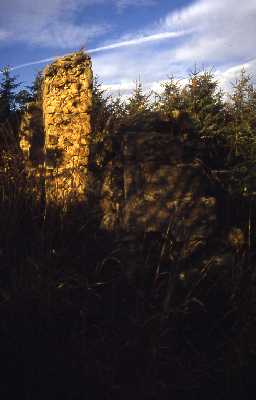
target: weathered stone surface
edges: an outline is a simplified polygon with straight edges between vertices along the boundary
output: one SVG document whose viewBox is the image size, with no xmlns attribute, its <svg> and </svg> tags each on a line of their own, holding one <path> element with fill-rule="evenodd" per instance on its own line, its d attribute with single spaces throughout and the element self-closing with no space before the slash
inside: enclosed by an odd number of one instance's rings
<svg viewBox="0 0 256 400">
<path fill-rule="evenodd" d="M 79 201 L 84 201 L 86 196 L 88 177 L 88 167 L 89 149 L 91 130 L 90 115 L 92 103 L 92 77 L 91 60 L 85 53 L 79 52 L 57 60 L 46 68 L 44 72 L 43 89 L 43 100 L 41 104 L 35 102 L 29 104 L 22 118 L 20 129 L 20 146 L 23 153 L 29 175 L 36 177 L 40 174 L 40 185 L 37 190 L 42 191 L 42 174 L 44 178 L 43 187 L 46 203 L 64 204 L 72 200 Z"/>
<path fill-rule="evenodd" d="M 179 256 L 187 258 L 204 246 L 216 227 L 216 200 L 212 193 L 212 184 L 203 166 L 199 161 L 191 159 L 187 161 L 184 144 L 171 134 L 154 131 L 122 134 L 120 152 L 104 168 L 100 202 L 103 214 L 102 225 L 107 230 L 119 229 L 123 231 L 136 234 L 140 232 L 167 232 L 169 228 L 174 239 L 179 250 Z"/>
<path fill-rule="evenodd" d="M 46 196 L 46 202 L 64 203 L 74 200 L 84 200 L 87 187 L 87 183 L 88 175 L 87 171 L 89 152 L 89 144 L 91 131 L 90 118 L 90 114 L 92 103 L 92 77 L 91 60 L 85 53 L 79 52 L 56 61 L 45 69 L 44 74 L 43 107 L 45 138 Z"/>
<path fill-rule="evenodd" d="M 180 207 L 183 203 L 191 204 L 195 201 L 201 198 L 205 198 L 207 203 L 208 193 L 210 189 L 209 179 L 201 164 L 197 161 L 193 161 L 185 162 L 183 156 L 183 146 L 169 134 L 156 132 L 147 133 L 141 132 L 140 133 L 123 135 L 122 139 L 122 153 L 120 162 L 120 155 L 107 164 L 105 168 L 102 189 L 102 197 L 114 197 L 114 192 L 123 191 L 124 204 L 125 210 L 125 220 L 124 224 L 132 228 L 133 224 L 133 216 L 136 220 L 136 226 L 138 229 L 138 222 L 141 216 L 144 221 L 142 225 L 145 227 L 145 217 L 149 223 L 148 228 L 150 231 L 151 220 L 153 225 L 159 224 L 161 218 L 156 215 L 163 214 L 163 221 L 166 213 L 170 215 L 170 211 L 177 205 Z M 119 186 L 115 185 L 118 180 Z M 210 200 L 208 204 L 212 204 Z"/>
</svg>

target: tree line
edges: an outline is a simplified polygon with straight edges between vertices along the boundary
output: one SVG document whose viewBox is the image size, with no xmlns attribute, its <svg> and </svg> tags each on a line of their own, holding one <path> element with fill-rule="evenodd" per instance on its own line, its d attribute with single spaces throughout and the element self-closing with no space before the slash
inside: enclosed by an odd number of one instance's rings
<svg viewBox="0 0 256 400">
<path fill-rule="evenodd" d="M 162 84 L 160 93 L 150 92 L 144 92 L 142 82 L 137 81 L 131 96 L 125 101 L 121 95 L 114 98 L 104 91 L 97 78 L 94 85 L 93 102 L 93 112 L 92 119 L 95 138 L 100 141 L 104 136 L 118 133 L 122 124 L 128 125 L 135 119 L 150 123 L 150 119 L 154 114 L 164 121 L 175 122 L 178 127 L 177 131 L 183 132 L 194 141 L 198 157 L 211 169 L 227 171 L 229 177 L 225 183 L 228 190 L 233 194 L 245 196 L 255 196 L 256 192 L 256 88 L 253 82 L 253 78 L 243 68 L 233 84 L 230 93 L 225 93 L 220 86 L 212 71 L 196 71 L 191 72 L 185 85 L 172 75 Z"/>
<path fill-rule="evenodd" d="M 36 101 L 40 98 L 41 94 L 42 72 L 40 71 L 37 73 L 35 78 L 31 85 L 32 86 L 28 86 L 22 87 L 23 82 L 19 81 L 18 76 L 12 75 L 10 66 L 6 66 L 1 70 L 0 93 L 0 123 L 4 123 L 14 115 L 18 113 L 22 113 L 26 108 L 26 106 L 29 102 Z"/>
</svg>

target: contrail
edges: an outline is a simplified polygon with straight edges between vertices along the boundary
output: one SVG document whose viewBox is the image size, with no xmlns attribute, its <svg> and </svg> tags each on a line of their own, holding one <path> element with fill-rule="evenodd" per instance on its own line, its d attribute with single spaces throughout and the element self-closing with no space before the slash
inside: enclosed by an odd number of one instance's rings
<svg viewBox="0 0 256 400">
<path fill-rule="evenodd" d="M 148 42 L 156 41 L 165 39 L 176 38 L 185 35 L 186 33 L 185 31 L 181 31 L 179 32 L 168 32 L 160 33 L 148 36 L 144 36 L 137 38 L 112 44 L 110 45 L 100 47 L 93 49 L 88 50 L 89 53 L 94 53 L 106 50 L 114 49 L 117 48 L 130 46 L 137 45 Z"/>
<path fill-rule="evenodd" d="M 189 33 L 188 31 L 181 31 L 179 32 L 166 32 L 145 36 L 139 37 L 134 39 L 118 42 L 112 44 L 91 49 L 87 50 L 86 52 L 91 54 L 118 48 L 138 45 L 145 43 L 167 39 L 171 39 L 180 37 L 185 35 Z M 39 60 L 26 63 L 12 67 L 10 70 L 15 70 L 35 65 L 37 65 L 49 62 L 64 56 L 68 54 L 63 55 L 57 56 Z"/>
</svg>

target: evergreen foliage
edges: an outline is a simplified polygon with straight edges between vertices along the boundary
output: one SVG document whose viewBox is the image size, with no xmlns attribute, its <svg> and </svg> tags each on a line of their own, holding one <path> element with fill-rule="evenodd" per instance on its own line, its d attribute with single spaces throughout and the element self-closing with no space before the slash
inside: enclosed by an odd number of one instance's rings
<svg viewBox="0 0 256 400">
<path fill-rule="evenodd" d="M 16 94 L 15 99 L 16 109 L 20 112 L 21 112 L 25 111 L 27 104 L 33 100 L 31 93 L 26 89 L 22 89 Z"/>
<path fill-rule="evenodd" d="M 106 131 L 106 127 L 108 126 L 109 120 L 111 116 L 111 111 L 109 103 L 110 95 L 102 88 L 102 84 L 99 81 L 98 77 L 96 76 L 93 82 L 93 97 L 92 106 L 91 119 L 93 135 L 94 138 L 104 136 L 104 132 Z"/>
<path fill-rule="evenodd" d="M 167 81 L 161 84 L 162 91 L 155 94 L 155 100 L 154 107 L 156 111 L 160 113 L 164 118 L 170 118 L 173 116 L 177 115 L 177 111 L 181 111 L 185 110 L 184 98 L 182 95 L 182 90 L 180 82 L 175 79 L 172 74 Z"/>
<path fill-rule="evenodd" d="M 186 110 L 190 116 L 193 123 L 193 129 L 198 143 L 199 157 L 203 159 L 210 166 L 215 168 L 218 167 L 223 166 L 223 160 L 220 160 L 220 157 L 224 157 L 223 151 L 225 148 L 224 144 L 225 140 L 225 114 L 223 98 L 223 92 L 218 88 L 218 83 L 211 72 L 207 71 L 200 72 L 196 70 L 190 74 L 188 83 L 182 91 L 182 95 Z"/>
<path fill-rule="evenodd" d="M 175 131 L 179 134 L 189 138 L 198 157 L 205 163 L 208 168 L 218 170 L 227 170 L 226 178 L 223 184 L 230 193 L 247 195 L 255 193 L 256 169 L 255 171 L 256 145 L 255 133 L 256 125 L 256 90 L 252 82 L 252 78 L 243 71 L 234 84 L 232 92 L 226 97 L 212 71 L 200 71 L 196 69 L 190 73 L 187 83 L 178 80 L 171 76 L 161 85 L 162 89 L 160 93 L 155 93 L 154 99 L 151 92 L 145 94 L 142 82 L 138 80 L 130 97 L 125 101 L 120 95 L 114 98 L 103 89 L 96 77 L 94 84 L 94 95 L 92 115 L 93 137 L 100 144 L 99 153 L 104 149 L 104 140 L 107 136 L 120 133 L 132 125 L 139 128 L 140 124 L 153 127 L 156 115 L 161 119 L 175 125 Z"/>
<path fill-rule="evenodd" d="M 2 75 L 0 85 L 0 122 L 2 123 L 6 121 L 17 108 L 16 97 L 16 92 L 21 83 L 17 81 L 17 77 L 13 76 L 11 76 L 10 69 L 7 65 L 6 68 L 5 66 L 1 71 Z"/>
<path fill-rule="evenodd" d="M 191 115 L 195 122 L 199 137 L 202 139 L 209 137 L 214 137 L 219 136 L 223 133 L 224 107 L 222 99 L 223 93 L 218 87 L 218 83 L 211 72 L 205 71 L 202 73 L 195 71 L 193 71 L 189 79 L 189 83 L 185 87 L 183 93 L 187 110 Z"/>
<path fill-rule="evenodd" d="M 32 85 L 27 87 L 28 91 L 29 89 L 30 97 L 30 101 L 33 101 L 42 102 L 43 86 L 42 88 L 43 82 L 43 73 L 42 71 L 38 71 L 33 82 L 32 81 Z"/>
<path fill-rule="evenodd" d="M 228 131 L 229 147 L 229 155 L 228 162 L 232 172 L 233 185 L 236 191 L 245 195 L 256 195 L 256 168 L 255 164 L 256 156 L 256 90 L 249 75 L 248 75 L 243 68 L 239 77 L 233 85 L 233 90 L 229 97 L 230 101 L 228 105 L 229 121 Z"/>
<path fill-rule="evenodd" d="M 148 94 L 144 93 L 143 86 L 143 85 L 140 79 L 135 81 L 135 87 L 131 95 L 128 99 L 126 106 L 126 110 L 128 117 L 145 114 L 151 110 L 151 105 L 150 101 L 151 93 Z"/>
</svg>

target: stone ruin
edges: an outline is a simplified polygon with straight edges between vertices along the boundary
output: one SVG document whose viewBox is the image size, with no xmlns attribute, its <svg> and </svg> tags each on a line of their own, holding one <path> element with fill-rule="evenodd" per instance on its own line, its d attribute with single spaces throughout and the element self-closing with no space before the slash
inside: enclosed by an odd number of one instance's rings
<svg viewBox="0 0 256 400">
<path fill-rule="evenodd" d="M 135 271 L 143 272 L 146 267 L 144 253 L 145 245 L 158 250 L 147 254 L 158 254 L 167 265 L 178 263 L 180 269 L 189 267 L 204 270 L 206 265 L 227 266 L 232 263 L 234 251 L 231 242 L 238 232 L 244 241 L 244 236 L 240 229 L 234 230 L 231 239 L 225 231 L 223 208 L 221 190 L 218 180 L 197 157 L 197 148 L 185 115 L 175 114 L 169 121 L 164 121 L 157 115 L 137 121 L 131 121 L 125 126 L 121 126 L 118 133 L 105 138 L 97 154 L 97 144 L 92 139 L 90 116 L 92 104 L 92 73 L 90 57 L 80 52 L 55 61 L 45 69 L 44 76 L 42 105 L 36 102 L 30 104 L 22 119 L 20 146 L 23 152 L 28 174 L 35 178 L 35 191 L 43 202 L 44 211 L 51 203 L 65 210 L 72 200 L 88 204 L 93 213 L 99 213 L 102 230 L 113 236 L 118 238 L 118 247 L 116 255 L 123 265 L 128 267 L 132 277 Z M 159 258 L 151 264 L 157 265 Z M 101 159 L 99 172 L 98 163 Z"/>
<path fill-rule="evenodd" d="M 46 204 L 54 203 L 65 206 L 69 201 L 84 201 L 87 187 L 88 171 L 89 144 L 91 132 L 90 116 L 92 104 L 92 71 L 90 58 L 82 51 L 57 60 L 44 69 L 43 92 L 42 104 L 34 103 L 29 105 L 21 123 L 21 134 L 20 145 L 30 173 L 36 175 L 43 175 Z"/>
<path fill-rule="evenodd" d="M 188 255 L 204 245 L 215 229 L 216 223 L 216 200 L 212 191 L 212 185 L 202 164 L 187 155 L 191 142 L 187 135 L 188 128 L 179 123 L 179 132 L 175 132 L 175 124 L 159 121 L 152 124 L 131 124 L 112 140 L 112 153 L 103 166 L 100 181 L 90 178 L 88 173 L 91 134 L 90 115 L 92 104 L 92 72 L 90 59 L 83 51 L 57 60 L 46 68 L 44 72 L 43 95 L 42 106 L 35 103 L 30 104 L 21 124 L 21 139 L 20 144 L 29 171 L 42 177 L 46 205 L 52 203 L 64 206 L 71 200 L 84 201 L 91 190 L 94 196 L 93 208 L 98 204 L 101 214 L 102 228 L 108 231 L 145 232 L 166 232 L 171 225 L 177 241 L 181 243 L 181 252 Z M 90 156 L 91 160 L 94 156 L 92 150 Z"/>
</svg>

